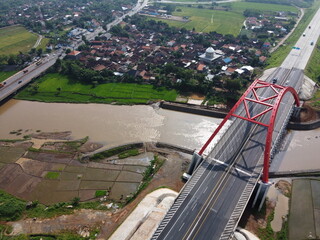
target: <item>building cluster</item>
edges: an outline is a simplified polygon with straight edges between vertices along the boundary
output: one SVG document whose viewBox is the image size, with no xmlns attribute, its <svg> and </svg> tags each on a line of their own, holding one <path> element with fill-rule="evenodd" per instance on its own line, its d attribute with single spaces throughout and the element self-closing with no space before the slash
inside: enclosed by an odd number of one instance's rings
<svg viewBox="0 0 320 240">
<path fill-rule="evenodd" d="M 87 1 L 74 1 L 76 0 L 66 1 L 61 0 L 53 1 L 36 0 L 31 2 L 26 2 L 23 4 L 12 2 L 5 15 L 0 12 L 0 27 L 16 24 L 22 24 L 36 32 L 43 34 L 47 34 L 53 31 L 54 32 L 58 29 L 62 30 L 67 26 L 81 27 L 88 29 L 93 29 L 103 24 L 106 24 L 116 18 L 121 16 L 131 10 L 136 3 L 134 0 L 111 0 L 106 2 L 102 2 L 97 0 Z M 7 7 L 1 5 L 6 3 L 0 3 L 0 7 Z"/>
<path fill-rule="evenodd" d="M 270 44 L 270 41 L 266 41 L 262 47 L 269 49 L 273 44 L 274 46 L 277 39 L 281 38 L 287 34 L 294 26 L 295 20 L 298 14 L 286 12 L 275 12 L 272 14 L 259 14 L 256 16 L 251 16 L 246 18 L 245 25 L 245 29 L 252 32 L 253 35 L 259 36 L 259 35 L 269 39 L 274 39 Z"/>
<path fill-rule="evenodd" d="M 210 46 L 205 48 L 204 45 L 195 43 L 195 38 L 202 34 L 191 32 L 187 32 L 181 41 L 181 33 L 173 34 L 166 36 L 160 33 L 145 30 L 140 32 L 136 26 L 126 23 L 121 23 L 126 25 L 125 27 L 131 37 L 124 37 L 112 36 L 107 39 L 96 41 L 91 41 L 89 47 L 82 51 L 73 51 L 68 54 L 67 58 L 81 61 L 85 66 L 94 70 L 99 71 L 106 69 L 113 71 L 115 74 L 120 75 L 127 73 L 135 77 L 140 77 L 147 82 L 156 79 L 158 73 L 157 68 L 162 68 L 167 64 L 174 64 L 174 66 L 193 70 L 197 72 L 206 74 L 208 79 L 212 79 L 215 74 L 222 75 L 231 75 L 236 72 L 241 75 L 253 72 L 252 61 L 258 61 L 258 64 L 262 64 L 267 58 L 263 55 L 263 50 L 257 50 L 253 42 L 251 46 L 247 44 L 242 44 L 238 39 L 233 43 L 225 44 L 225 38 L 221 35 L 217 33 L 213 40 L 209 40 Z M 160 41 L 160 39 L 169 39 L 166 41 Z M 177 81 L 174 77 L 172 75 L 172 80 Z"/>
</svg>

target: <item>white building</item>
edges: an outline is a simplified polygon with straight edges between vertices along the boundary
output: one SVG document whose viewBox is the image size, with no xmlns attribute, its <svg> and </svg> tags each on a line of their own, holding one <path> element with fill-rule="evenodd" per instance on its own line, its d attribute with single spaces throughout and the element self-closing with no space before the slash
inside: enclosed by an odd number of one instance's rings
<svg viewBox="0 0 320 240">
<path fill-rule="evenodd" d="M 205 62 L 210 63 L 219 58 L 223 56 L 223 54 L 220 50 L 219 52 L 215 51 L 212 47 L 210 47 L 206 49 L 205 53 L 200 55 L 199 57 L 200 59 L 201 60 Z"/>
</svg>

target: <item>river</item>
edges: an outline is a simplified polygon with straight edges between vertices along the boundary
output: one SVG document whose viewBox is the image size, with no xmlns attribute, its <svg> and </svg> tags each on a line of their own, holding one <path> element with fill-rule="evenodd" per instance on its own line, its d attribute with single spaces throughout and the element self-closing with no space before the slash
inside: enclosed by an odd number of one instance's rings
<svg viewBox="0 0 320 240">
<path fill-rule="evenodd" d="M 16 100 L 10 100 L 0 107 L 0 139 L 15 139 L 39 130 L 44 132 L 61 131 L 72 131 L 72 138 L 77 139 L 89 136 L 91 141 L 102 143 L 106 147 L 111 147 L 137 141 L 159 141 L 180 146 L 199 150 L 217 126 L 221 121 L 221 119 L 213 118 L 167 110 L 147 105 L 121 106 L 102 104 L 79 104 L 57 103 L 46 103 Z M 291 131 L 286 138 L 283 149 L 276 157 L 271 170 L 275 171 L 279 170 L 283 171 L 313 169 L 320 169 L 319 155 L 320 137 L 320 129 L 311 131 Z M 9 133 L 22 128 L 22 135 L 19 136 Z"/>
<path fill-rule="evenodd" d="M 121 106 L 101 104 L 78 104 L 56 103 L 46 103 L 15 100 L 11 100 L 0 106 L 0 139 L 15 139 L 39 130 L 43 132 L 62 131 L 71 131 L 73 139 L 82 138 L 89 135 L 91 141 L 102 143 L 107 147 L 111 147 L 127 143 L 139 141 L 159 141 L 193 149 L 199 149 L 222 120 L 218 119 L 196 115 L 161 109 L 147 105 Z M 22 129 L 22 135 L 19 137 L 9 132 Z"/>
</svg>

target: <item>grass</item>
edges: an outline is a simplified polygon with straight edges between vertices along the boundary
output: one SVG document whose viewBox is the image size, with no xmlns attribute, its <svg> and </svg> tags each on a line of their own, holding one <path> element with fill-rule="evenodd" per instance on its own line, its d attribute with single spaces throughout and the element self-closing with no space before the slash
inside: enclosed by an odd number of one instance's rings
<svg viewBox="0 0 320 240">
<path fill-rule="evenodd" d="M 32 48 L 36 41 L 38 37 L 36 34 L 31 33 L 28 31 L 23 27 L 19 25 L 15 25 L 15 26 L 6 27 L 0 29 L 0 55 L 4 55 L 15 54 L 19 53 L 19 51 L 23 52 L 27 52 L 28 51 Z"/>
<path fill-rule="evenodd" d="M 235 36 L 238 35 L 244 20 L 246 20 L 242 14 L 233 12 L 221 11 L 207 9 L 203 9 L 188 7 L 180 7 L 180 6 L 176 9 L 181 9 L 181 13 L 176 11 L 172 14 L 175 16 L 188 16 L 190 21 L 188 22 L 183 22 L 166 20 L 158 19 L 157 20 L 166 22 L 171 26 L 182 28 L 183 27 L 189 30 L 195 29 L 198 32 L 208 32 L 215 31 L 221 34 L 231 34 Z"/>
<path fill-rule="evenodd" d="M 201 9 L 196 7 L 186 7 L 178 6 L 175 8 L 180 10 L 173 13 L 174 16 L 188 16 L 191 21 L 187 22 L 182 22 L 169 20 L 157 19 L 167 23 L 171 26 L 182 28 L 183 27 L 189 30 L 195 29 L 198 32 L 208 32 L 215 31 L 221 34 L 231 34 L 237 36 L 239 33 L 245 19 L 243 13 L 246 9 L 250 9 L 259 10 L 267 12 L 285 11 L 298 13 L 298 9 L 292 6 L 275 4 L 271 4 L 248 2 L 236 2 L 232 3 L 223 3 L 222 6 L 227 6 L 232 9 L 228 11 L 222 11 L 206 9 L 205 8 Z M 187 3 L 190 0 L 182 0 Z"/>
<path fill-rule="evenodd" d="M 139 154 L 139 150 L 137 149 L 131 149 L 126 151 L 125 151 L 119 154 L 118 155 L 119 158 L 122 159 L 132 156 L 140 155 Z"/>
<path fill-rule="evenodd" d="M 122 146 L 117 147 L 115 148 L 109 149 L 99 153 L 97 153 L 90 157 L 90 160 L 98 161 L 99 160 L 110 157 L 115 155 L 120 154 L 129 150 L 131 150 L 142 147 L 142 144 L 136 143 L 138 144 L 130 144 Z"/>
<path fill-rule="evenodd" d="M 43 38 L 40 43 L 36 49 L 42 48 L 45 52 L 46 48 L 46 47 L 50 40 L 51 39 L 45 38 Z"/>
<path fill-rule="evenodd" d="M 291 35 L 285 42 L 285 44 L 279 47 L 276 51 L 272 53 L 270 58 L 267 61 L 267 68 L 271 68 L 280 66 L 281 64 L 287 56 L 296 42 L 297 42 L 299 38 L 303 33 L 309 24 L 314 15 L 320 6 L 320 1 L 316 1 L 312 7 L 305 10 L 305 13 L 299 24 L 295 30 Z"/>
<path fill-rule="evenodd" d="M 106 196 L 107 191 L 105 190 L 97 190 L 95 193 L 95 197 L 101 197 Z"/>
<path fill-rule="evenodd" d="M 37 93 L 32 92 L 32 86 L 24 90 L 17 95 L 15 98 L 27 100 L 33 100 L 47 102 L 73 102 L 86 103 L 90 102 L 99 103 L 111 103 L 115 102 L 119 104 L 145 104 L 149 101 L 160 100 L 165 100 L 174 101 L 177 96 L 177 92 L 174 90 L 169 90 L 163 87 L 155 88 L 151 85 L 142 84 L 120 83 L 111 83 L 101 84 L 94 88 L 90 85 L 86 85 L 75 82 L 67 76 L 58 74 L 48 74 L 35 83 L 39 86 Z M 61 88 L 61 92 L 57 92 L 57 88 Z"/>
<path fill-rule="evenodd" d="M 15 74 L 17 71 L 10 71 L 6 72 L 0 71 L 0 82 L 4 81 L 5 80 Z"/>
<path fill-rule="evenodd" d="M 60 177 L 60 173 L 58 172 L 47 172 L 46 176 L 45 177 L 45 178 L 50 179 L 52 180 L 57 179 Z"/>
</svg>

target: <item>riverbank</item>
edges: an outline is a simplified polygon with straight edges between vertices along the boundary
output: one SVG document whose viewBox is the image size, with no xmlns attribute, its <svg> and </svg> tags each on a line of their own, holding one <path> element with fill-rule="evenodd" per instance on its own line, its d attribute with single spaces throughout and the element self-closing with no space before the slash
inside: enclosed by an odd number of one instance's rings
<svg viewBox="0 0 320 240">
<path fill-rule="evenodd" d="M 226 109 L 222 109 L 210 108 L 205 106 L 201 106 L 192 104 L 184 103 L 168 102 L 162 101 L 159 106 L 163 108 L 168 110 L 179 111 L 194 114 L 218 118 L 224 118 L 228 114 L 228 110 Z M 320 114 L 319 112 L 315 113 L 313 112 L 305 113 L 305 111 L 302 113 L 304 114 L 303 119 L 299 119 L 298 121 L 290 121 L 288 124 L 287 128 L 291 130 L 311 130 L 316 129 L 320 127 Z M 311 115 L 309 114 L 316 115 L 311 118 L 304 115 Z M 305 121 L 306 122 L 301 122 L 301 120 Z"/>
</svg>

